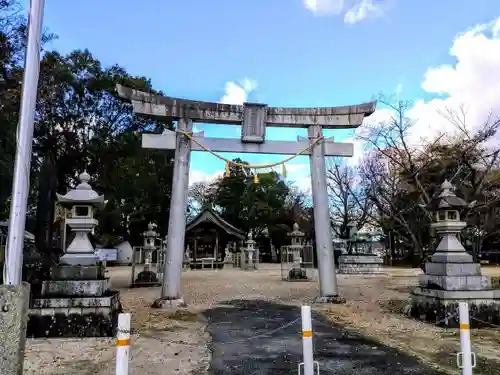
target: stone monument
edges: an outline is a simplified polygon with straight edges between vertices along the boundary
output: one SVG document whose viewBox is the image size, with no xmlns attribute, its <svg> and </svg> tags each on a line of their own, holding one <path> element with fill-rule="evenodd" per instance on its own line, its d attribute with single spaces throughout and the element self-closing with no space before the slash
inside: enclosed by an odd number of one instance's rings
<svg viewBox="0 0 500 375">
<path fill-rule="evenodd" d="M 301 231 L 298 224 L 294 222 L 293 226 L 293 230 L 286 235 L 290 238 L 290 245 L 281 247 L 281 267 L 282 279 L 288 281 L 300 281 L 314 279 L 314 264 L 312 247 L 304 243 L 305 233 Z"/>
<path fill-rule="evenodd" d="M 27 332 L 28 336 L 39 337 L 81 337 L 112 336 L 116 327 L 118 314 L 121 310 L 119 299 L 119 292 L 109 291 L 109 281 L 104 274 L 105 269 L 100 262 L 88 236 L 98 223 L 94 216 L 95 210 L 103 205 L 104 197 L 95 192 L 89 184 L 90 176 L 84 171 L 79 177 L 80 183 L 65 195 L 57 195 L 59 203 L 68 209 L 65 221 L 74 233 L 74 237 L 58 264 L 51 271 L 51 280 L 42 280 L 40 293 L 32 295 Z"/>
<path fill-rule="evenodd" d="M 379 274 L 383 273 L 383 258 L 367 249 L 360 251 L 358 247 L 360 240 L 358 234 L 356 223 L 352 222 L 347 224 L 349 232 L 349 237 L 348 242 L 350 246 L 349 252 L 340 256 L 338 260 L 339 264 L 339 274 Z"/>
<path fill-rule="evenodd" d="M 156 224 L 149 222 L 147 231 L 143 232 L 143 237 L 144 269 L 138 273 L 137 277 L 132 286 L 135 287 L 145 287 L 156 286 L 160 285 L 157 274 L 152 267 L 152 255 L 156 248 L 155 242 L 158 237 L 158 233 L 155 230 Z"/>
<path fill-rule="evenodd" d="M 256 242 L 253 238 L 253 234 L 250 229 L 246 242 L 246 246 L 243 246 L 241 250 L 242 251 L 241 262 L 241 268 L 245 270 L 253 270 L 257 269 L 258 261 L 256 263 L 255 258 L 257 251 L 255 247 Z"/>
<path fill-rule="evenodd" d="M 189 244 L 188 244 L 184 252 L 184 267 L 188 269 L 190 269 L 190 265 L 192 257 L 191 250 Z"/>
<path fill-rule="evenodd" d="M 231 246 L 228 242 L 225 247 L 224 259 L 224 263 L 227 264 L 233 264 L 233 258 L 231 250 Z"/>
<path fill-rule="evenodd" d="M 409 312 L 413 317 L 431 322 L 449 326 L 455 326 L 459 323 L 457 319 L 445 319 L 449 316 L 456 316 L 459 301 L 468 301 L 471 317 L 476 317 L 482 321 L 496 324 L 500 324 L 500 290 L 492 288 L 491 281 L 488 276 L 482 275 L 480 264 L 474 263 L 471 255 L 467 252 L 457 237 L 466 224 L 462 219 L 468 206 L 466 201 L 454 194 L 452 184 L 446 180 L 441 186 L 441 193 L 430 201 L 428 208 L 433 213 L 435 221 L 432 225 L 441 239 L 434 253 L 425 265 L 425 273 L 419 276 L 419 286 L 412 291 Z M 478 323 L 473 318 L 471 324 Z"/>
<path fill-rule="evenodd" d="M 300 231 L 298 223 L 294 223 L 292 232 L 287 233 L 287 235 L 291 240 L 291 244 L 289 247 L 289 257 L 292 257 L 288 261 L 293 263 L 298 262 L 299 264 L 302 262 L 302 258 L 303 242 L 305 234 L 304 232 Z"/>
</svg>

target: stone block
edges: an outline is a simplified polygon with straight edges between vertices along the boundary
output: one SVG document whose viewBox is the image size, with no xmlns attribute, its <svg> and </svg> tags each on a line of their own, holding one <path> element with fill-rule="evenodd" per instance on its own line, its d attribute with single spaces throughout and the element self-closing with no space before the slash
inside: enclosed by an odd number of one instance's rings
<svg viewBox="0 0 500 375">
<path fill-rule="evenodd" d="M 24 354 L 28 313 L 30 290 L 30 286 L 27 282 L 20 285 L 0 285 L 0 373 L 3 375 L 23 375 Z"/>
<path fill-rule="evenodd" d="M 105 296 L 92 298 L 88 297 L 58 298 L 34 298 L 29 313 L 29 317 L 27 333 L 28 337 L 109 337 L 114 335 L 116 326 L 118 314 L 122 311 L 118 292 L 114 292 L 108 291 Z"/>
<path fill-rule="evenodd" d="M 481 275 L 481 268 L 479 264 L 473 263 L 438 263 L 428 262 L 425 266 L 425 270 L 426 274 L 431 275 L 456 276 L 476 276 Z"/>
<path fill-rule="evenodd" d="M 457 253 L 439 252 L 435 252 L 431 257 L 431 259 L 430 259 L 432 263 L 473 263 L 473 259 L 471 255 L 465 252 Z"/>
<path fill-rule="evenodd" d="M 472 301 L 476 303 L 485 305 L 490 304 L 500 304 L 500 290 L 495 289 L 470 291 L 471 290 L 458 290 L 454 291 L 430 289 L 421 287 L 416 287 L 411 294 L 411 299 L 417 299 L 420 301 L 427 301 L 438 300 L 445 304 L 455 301 L 465 301 L 467 302 Z"/>
<path fill-rule="evenodd" d="M 39 315 L 54 314 L 59 310 L 61 311 L 73 309 L 96 308 L 107 308 L 113 306 L 115 298 L 119 298 L 112 292 L 108 292 L 108 295 L 100 297 L 63 297 L 57 298 L 53 297 L 43 298 L 31 298 L 30 314 L 41 314 Z"/>
<path fill-rule="evenodd" d="M 67 297 L 84 296 L 102 296 L 108 289 L 109 282 L 105 279 L 101 280 L 50 280 L 42 282 L 42 288 L 41 292 L 42 296 L 63 296 Z"/>
<path fill-rule="evenodd" d="M 72 266 L 81 265 L 86 266 L 95 265 L 99 264 L 99 258 L 96 254 L 92 253 L 67 253 L 61 257 L 59 261 L 63 265 L 74 265 Z"/>
<path fill-rule="evenodd" d="M 53 279 L 58 280 L 92 280 L 99 279 L 103 278 L 104 274 L 104 268 L 100 265 L 90 265 L 86 266 L 82 265 L 59 265 L 52 270 L 52 275 Z"/>
<path fill-rule="evenodd" d="M 491 325 L 500 325 L 500 290 L 460 291 L 453 291 L 426 289 L 418 287 L 413 290 L 409 307 L 408 312 L 414 318 L 441 326 L 452 327 L 458 327 L 459 323 L 458 314 L 458 303 L 462 301 L 467 302 L 469 306 L 470 316 L 470 323 L 472 327 L 491 327 Z"/>
<path fill-rule="evenodd" d="M 354 255 L 343 255 L 339 257 L 339 263 L 338 272 L 341 274 L 378 274 L 383 273 L 383 259 L 376 255 L 365 255 L 357 254 L 359 255 L 352 254 Z"/>
<path fill-rule="evenodd" d="M 421 274 L 419 277 L 419 285 L 424 288 L 452 291 L 460 290 L 473 291 L 487 289 L 491 289 L 491 283 L 489 277 L 485 276 L 445 276 Z"/>
<path fill-rule="evenodd" d="M 339 262 L 342 263 L 349 263 L 370 264 L 383 264 L 383 261 L 379 256 L 375 255 L 343 255 L 339 257 Z"/>
</svg>

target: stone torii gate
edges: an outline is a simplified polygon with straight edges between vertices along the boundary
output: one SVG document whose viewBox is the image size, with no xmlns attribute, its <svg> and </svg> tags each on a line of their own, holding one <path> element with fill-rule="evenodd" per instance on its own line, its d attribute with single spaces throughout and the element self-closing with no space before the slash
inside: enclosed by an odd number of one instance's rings
<svg viewBox="0 0 500 375">
<path fill-rule="evenodd" d="M 117 91 L 119 96 L 131 102 L 135 113 L 158 118 L 170 118 L 177 121 L 177 132 L 170 131 L 165 134 L 142 134 L 142 148 L 175 150 L 175 158 L 166 255 L 161 296 L 153 305 L 157 307 L 180 306 L 184 305 L 181 293 L 181 277 L 185 239 L 186 211 L 188 195 L 190 156 L 191 151 L 201 151 L 205 150 L 196 142 L 215 152 L 251 153 L 293 155 L 314 143 L 304 154 L 310 157 L 313 206 L 320 290 L 317 302 L 336 302 L 339 298 L 337 288 L 327 192 L 325 156 L 336 156 L 349 157 L 353 156 L 353 144 L 337 143 L 327 139 L 322 139 L 322 129 L 346 129 L 359 127 L 365 117 L 375 112 L 376 102 L 352 106 L 316 108 L 293 108 L 269 107 L 264 104 L 245 103 L 244 105 L 234 105 L 188 100 L 156 95 L 117 85 Z M 241 125 L 242 129 L 241 139 L 204 138 L 203 133 L 194 134 L 191 138 L 182 133 L 192 131 L 192 122 Z M 308 138 L 298 137 L 297 142 L 265 140 L 266 126 L 281 127 L 308 128 Z"/>
</svg>

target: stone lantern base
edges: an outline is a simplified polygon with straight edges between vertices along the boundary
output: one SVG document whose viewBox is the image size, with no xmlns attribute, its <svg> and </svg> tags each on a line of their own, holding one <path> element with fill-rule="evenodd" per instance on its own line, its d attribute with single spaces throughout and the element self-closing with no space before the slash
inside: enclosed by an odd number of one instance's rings
<svg viewBox="0 0 500 375">
<path fill-rule="evenodd" d="M 475 327 L 491 323 L 495 325 L 500 325 L 500 289 L 494 289 L 488 276 L 482 275 L 480 264 L 473 263 L 471 256 L 464 251 L 447 252 L 438 247 L 438 251 L 431 257 L 431 261 L 426 263 L 424 274 L 419 275 L 419 286 L 412 291 L 410 297 L 410 302 L 407 313 L 414 318 L 447 327 L 458 327 L 458 302 L 468 302 L 470 313 L 470 324 Z M 452 236 L 452 247 L 461 246 Z"/>
<path fill-rule="evenodd" d="M 144 269 L 144 270 L 138 273 L 137 276 L 132 285 L 133 288 L 146 287 L 154 287 L 161 286 L 161 282 L 159 281 L 157 273 L 155 272 L 151 269 Z"/>
<path fill-rule="evenodd" d="M 500 325 L 500 290 L 496 289 L 480 290 L 440 290 L 418 287 L 413 290 L 410 299 L 411 301 L 407 311 L 410 316 L 416 319 L 424 321 L 441 326 L 455 328 L 459 327 L 458 310 L 458 306 L 459 302 L 467 302 L 469 305 L 471 327 L 491 327 L 491 324 L 496 325 Z"/>
<path fill-rule="evenodd" d="M 379 256 L 375 254 L 347 254 L 339 256 L 339 260 L 338 274 L 372 274 L 374 275 L 383 273 L 383 259 Z"/>
<path fill-rule="evenodd" d="M 27 337 L 112 337 L 115 333 L 118 315 L 122 310 L 119 298 L 119 292 L 109 290 L 109 280 L 104 275 L 104 268 L 100 265 L 58 265 L 52 271 L 52 280 L 41 281 L 40 290 L 36 293 L 32 293 L 27 330 Z"/>
</svg>

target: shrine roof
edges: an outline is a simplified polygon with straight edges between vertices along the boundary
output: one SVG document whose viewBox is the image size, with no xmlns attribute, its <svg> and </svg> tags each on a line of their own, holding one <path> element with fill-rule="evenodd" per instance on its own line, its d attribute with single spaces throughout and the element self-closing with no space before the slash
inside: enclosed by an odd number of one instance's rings
<svg viewBox="0 0 500 375">
<path fill-rule="evenodd" d="M 205 209 L 186 225 L 186 232 L 190 231 L 195 228 L 199 225 L 205 222 L 212 223 L 222 229 L 228 234 L 232 235 L 244 241 L 245 237 L 244 232 L 237 228 L 232 225 L 219 216 L 214 210 L 210 209 Z"/>
</svg>

